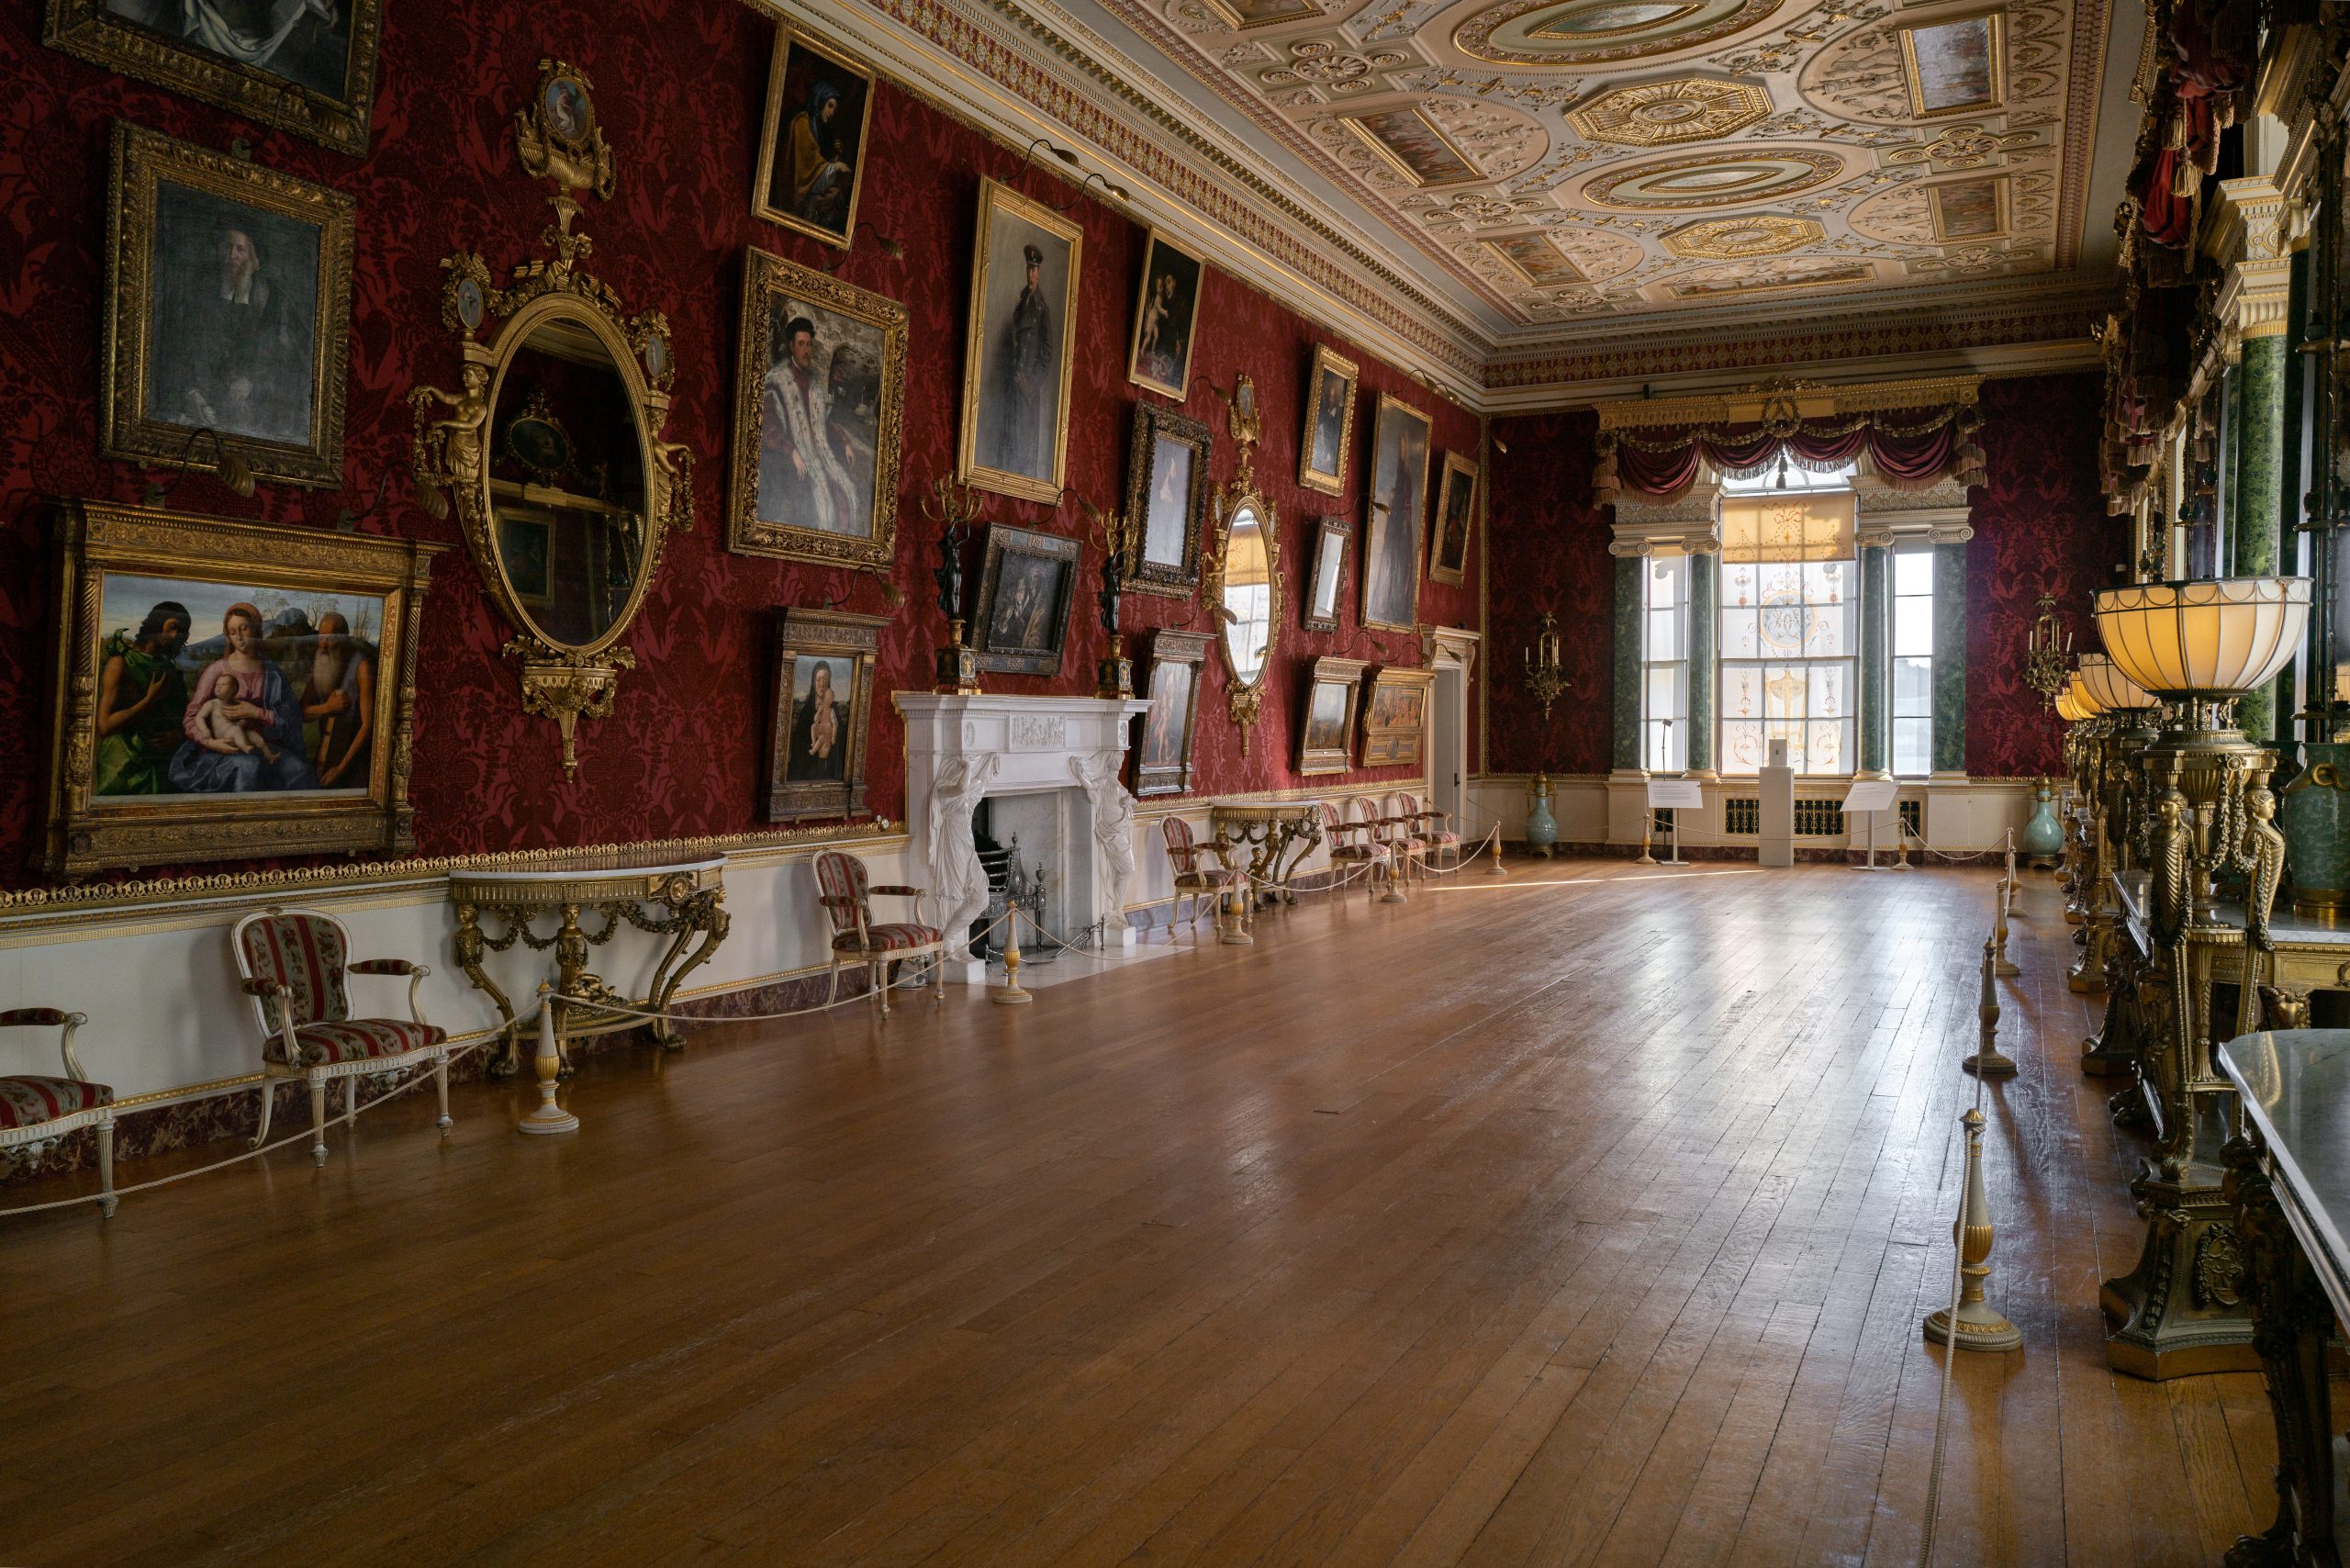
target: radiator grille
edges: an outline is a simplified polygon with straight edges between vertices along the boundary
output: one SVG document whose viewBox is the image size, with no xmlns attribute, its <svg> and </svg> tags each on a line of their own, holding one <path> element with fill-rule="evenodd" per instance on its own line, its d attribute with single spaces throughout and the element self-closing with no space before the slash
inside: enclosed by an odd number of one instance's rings
<svg viewBox="0 0 2350 1568">
<path fill-rule="evenodd" d="M 1839 801 L 1797 799 L 1794 803 L 1794 831 L 1797 837 L 1842 836 L 1846 830 L 1842 805 Z"/>
<path fill-rule="evenodd" d="M 1755 835 L 1759 834 L 1759 798 L 1724 798 L 1724 833 L 1729 835 Z"/>
</svg>

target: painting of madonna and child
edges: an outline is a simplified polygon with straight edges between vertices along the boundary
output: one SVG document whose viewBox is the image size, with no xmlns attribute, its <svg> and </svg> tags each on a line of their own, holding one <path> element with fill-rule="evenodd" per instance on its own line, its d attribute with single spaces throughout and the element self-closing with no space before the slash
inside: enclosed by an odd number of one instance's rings
<svg viewBox="0 0 2350 1568">
<path fill-rule="evenodd" d="M 93 802 L 169 796 L 299 792 L 364 795 L 370 788 L 378 716 L 378 649 L 386 601 L 366 594 L 285 590 L 193 580 L 108 573 L 101 599 Z"/>
</svg>

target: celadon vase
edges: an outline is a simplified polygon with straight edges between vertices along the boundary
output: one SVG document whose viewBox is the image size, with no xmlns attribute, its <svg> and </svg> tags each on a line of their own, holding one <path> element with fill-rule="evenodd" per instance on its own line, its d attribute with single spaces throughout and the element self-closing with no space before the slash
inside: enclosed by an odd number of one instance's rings
<svg viewBox="0 0 2350 1568">
<path fill-rule="evenodd" d="M 2018 850 L 2028 862 L 2042 862 L 2052 867 L 2061 859 L 2064 845 L 2062 829 L 2053 812 L 2053 790 L 2049 779 L 2035 779 L 2034 809 L 2018 838 Z"/>
<path fill-rule="evenodd" d="M 1525 839 L 1528 851 L 1547 857 L 1552 855 L 1558 834 L 1557 823 L 1550 806 L 1552 787 L 1546 774 L 1537 774 L 1528 785 L 1528 803 L 1525 824 Z"/>
<path fill-rule="evenodd" d="M 2350 743 L 2304 743 L 2304 768 L 2279 792 L 2277 825 L 2286 841 L 2288 868 L 2295 913 L 2311 917 L 2338 917 L 2350 903 Z"/>
</svg>

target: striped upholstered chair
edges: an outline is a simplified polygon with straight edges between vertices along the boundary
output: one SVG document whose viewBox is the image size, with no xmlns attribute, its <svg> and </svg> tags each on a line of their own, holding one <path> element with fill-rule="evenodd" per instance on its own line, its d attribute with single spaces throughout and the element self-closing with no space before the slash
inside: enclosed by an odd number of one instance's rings
<svg viewBox="0 0 2350 1568">
<path fill-rule="evenodd" d="M 1354 868 L 1361 867 L 1367 890 L 1384 876 L 1393 864 L 1392 850 L 1379 839 L 1375 811 L 1365 797 L 1356 797 L 1357 815 L 1348 821 L 1337 805 L 1326 800 L 1319 804 L 1330 861 L 1342 878 L 1356 874 Z"/>
<path fill-rule="evenodd" d="M 1410 833 L 1421 843 L 1424 861 L 1448 854 L 1453 866 L 1459 866 L 1461 851 L 1460 835 L 1449 828 L 1446 813 L 1434 808 L 1423 808 L 1417 796 L 1409 792 L 1398 792 L 1395 798 L 1398 808 L 1397 814 L 1410 825 Z"/>
<path fill-rule="evenodd" d="M 337 1079 L 346 1081 L 344 1121 L 354 1127 L 361 1081 L 429 1064 L 435 1073 L 441 1128 L 449 1127 L 446 1033 L 422 1019 L 418 994 L 430 969 L 402 958 L 350 960 L 348 931 L 340 921 L 319 911 L 274 906 L 240 920 L 231 931 L 231 949 L 246 991 L 252 997 L 263 1039 L 263 1077 L 256 1148 L 267 1141 L 274 1091 L 282 1079 L 297 1078 L 308 1081 L 314 1125 L 313 1162 L 326 1161 L 327 1084 Z M 352 1017 L 345 977 L 354 975 L 407 977 L 410 1019 Z"/>
<path fill-rule="evenodd" d="M 1161 820 L 1162 839 L 1170 863 L 1175 897 L 1170 905 L 1169 929 L 1170 936 L 1180 916 L 1183 898 L 1192 899 L 1190 927 L 1194 931 L 1204 900 L 1210 907 L 1224 896 L 1239 873 L 1224 860 L 1222 849 L 1199 846 L 1189 824 L 1181 816 L 1170 814 Z M 1205 857 L 1214 854 L 1218 863 L 1211 867 Z"/>
<path fill-rule="evenodd" d="M 88 1021 L 84 1014 L 43 1008 L 0 1010 L 0 1028 L 58 1027 L 64 1076 L 0 1075 L 0 1159 L 12 1170 L 30 1173 L 61 1138 L 85 1126 L 95 1128 L 101 1187 L 100 1213 L 109 1217 L 117 1207 L 113 1179 L 113 1089 L 90 1080 L 74 1049 L 74 1033 Z"/>
<path fill-rule="evenodd" d="M 845 959 L 866 964 L 872 990 L 885 1016 L 890 1010 L 888 976 L 892 963 L 928 958 L 933 970 L 934 1002 L 944 1002 L 943 931 L 920 921 L 927 890 L 898 885 L 871 886 L 862 859 L 835 850 L 818 854 L 814 863 L 820 902 L 828 916 L 831 930 L 827 1007 L 837 998 L 838 969 Z M 913 900 L 916 923 L 876 923 L 872 918 L 870 897 L 876 894 Z"/>
</svg>

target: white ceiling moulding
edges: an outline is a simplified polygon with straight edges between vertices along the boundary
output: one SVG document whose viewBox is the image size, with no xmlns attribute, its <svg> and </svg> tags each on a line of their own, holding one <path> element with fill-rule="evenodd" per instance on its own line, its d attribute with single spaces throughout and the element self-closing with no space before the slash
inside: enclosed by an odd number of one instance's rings
<svg viewBox="0 0 2350 1568">
<path fill-rule="evenodd" d="M 754 10 L 790 24 L 879 68 L 883 73 L 967 119 L 1018 153 L 1038 136 L 1081 153 L 1078 174 L 1039 151 L 1038 165 L 1075 184 L 1095 169 L 1132 194 L 1125 207 L 1135 219 L 1178 236 L 1213 263 L 1333 333 L 1473 409 L 1490 342 L 1411 284 L 1383 268 L 1384 297 L 1356 286 L 1362 269 L 1377 267 L 1376 259 L 1329 216 L 1306 209 L 1252 172 L 1236 151 L 1214 143 L 1194 126 L 1147 118 L 1126 95 L 1144 96 L 1126 81 L 1088 72 L 1059 57 L 1041 59 L 1027 30 L 1000 22 L 990 6 L 967 6 L 953 0 L 890 0 L 786 6 L 765 0 L 743 0 Z M 900 13 L 948 38 L 957 49 L 989 56 L 998 75 L 1029 76 L 1036 91 L 1026 96 L 968 64 Z M 1046 99 L 1091 121 L 1088 130 L 1113 133 L 1124 150 L 1114 153 L 1037 101 Z M 1278 232 L 1292 257 L 1278 259 L 1235 231 L 1241 225 Z M 1160 174 L 1181 178 L 1225 210 L 1210 214 L 1161 181 Z M 1205 170 L 1179 162 L 1170 151 L 1180 143 Z"/>
</svg>

